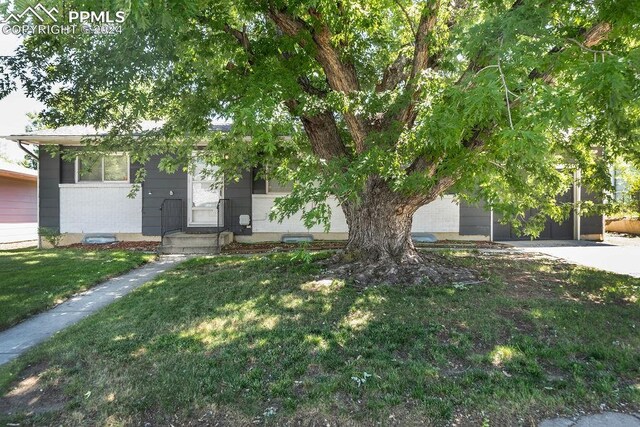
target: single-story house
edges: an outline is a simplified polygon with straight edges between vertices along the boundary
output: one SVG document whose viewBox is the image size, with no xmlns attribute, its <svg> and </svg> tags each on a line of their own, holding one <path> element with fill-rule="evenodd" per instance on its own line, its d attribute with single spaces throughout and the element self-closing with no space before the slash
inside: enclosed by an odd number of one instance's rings
<svg viewBox="0 0 640 427">
<path fill-rule="evenodd" d="M 240 242 L 277 241 L 288 235 L 311 236 L 315 239 L 337 240 L 346 239 L 348 230 L 344 215 L 335 201 L 329 201 L 333 208 L 329 231 L 325 232 L 322 226 L 306 228 L 298 214 L 280 222 L 269 220 L 269 213 L 274 205 L 274 200 L 287 192 L 286 185 L 258 178 L 254 170 L 247 168 L 239 181 L 231 181 L 217 187 L 196 172 L 192 175 L 181 171 L 171 174 L 158 169 L 159 157 L 153 157 L 145 166 L 147 173 L 141 189 L 133 198 L 126 197 L 132 188 L 135 175 L 140 165 L 130 162 L 127 153 L 116 153 L 106 156 L 88 173 L 79 160 L 65 162 L 59 154 L 51 155 L 41 149 L 39 173 L 39 225 L 59 230 L 64 236 L 61 244 L 77 243 L 88 235 L 104 234 L 113 235 L 119 240 L 151 240 L 174 239 L 167 246 L 189 246 L 189 237 L 193 243 L 204 233 L 214 234 L 224 230 L 226 242 L 231 239 Z M 431 233 L 439 239 L 478 240 L 511 240 L 520 238 L 506 225 L 502 225 L 490 210 L 456 201 L 455 195 L 446 195 L 418 209 L 414 217 L 412 231 L 417 234 Z M 550 220 L 540 239 L 586 239 L 599 240 L 603 239 L 604 219 L 599 216 L 586 218 L 573 215 L 560 225 Z M 44 145 L 57 145 L 62 150 L 77 150 L 87 136 L 100 136 L 85 127 L 75 126 L 5 137 L 13 141 Z M 577 185 L 563 197 L 569 202 L 587 195 Z M 228 124 L 214 127 L 218 131 L 228 130 Z M 180 243 L 176 242 L 176 232 L 180 232 Z"/>
<path fill-rule="evenodd" d="M 0 160 L 0 245 L 32 243 L 38 239 L 37 224 L 37 171 L 20 165 Z"/>
</svg>

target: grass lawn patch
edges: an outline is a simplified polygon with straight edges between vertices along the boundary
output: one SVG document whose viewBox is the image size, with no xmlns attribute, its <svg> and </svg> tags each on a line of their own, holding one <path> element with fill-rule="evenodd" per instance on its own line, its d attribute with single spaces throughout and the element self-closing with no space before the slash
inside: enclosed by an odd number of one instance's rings
<svg viewBox="0 0 640 427">
<path fill-rule="evenodd" d="M 629 277 L 577 267 L 545 259 L 530 260 L 526 255 L 455 253 L 445 255 L 456 264 L 478 268 L 487 282 L 478 285 L 357 287 L 338 281 L 324 280 L 314 263 L 293 253 L 256 257 L 215 257 L 189 260 L 0 369 L 0 412 L 4 412 L 4 421 L 24 424 L 143 425 L 289 424 L 294 425 L 416 424 L 439 425 L 454 421 L 464 425 L 532 425 L 549 414 L 608 408 L 630 411 L 640 409 L 640 338 L 639 281 Z"/>
<path fill-rule="evenodd" d="M 128 251 L 93 251 L 65 249 L 42 250 L 38 249 L 0 251 L 0 330 L 5 329 L 29 316 L 51 307 L 72 295 L 106 279 L 125 272 L 154 258 L 155 255 Z"/>
</svg>

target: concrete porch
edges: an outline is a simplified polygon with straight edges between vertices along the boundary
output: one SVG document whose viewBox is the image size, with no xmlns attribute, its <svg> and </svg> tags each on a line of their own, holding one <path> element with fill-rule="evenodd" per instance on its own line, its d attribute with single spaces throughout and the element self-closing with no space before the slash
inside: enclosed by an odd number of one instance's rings
<svg viewBox="0 0 640 427">
<path fill-rule="evenodd" d="M 197 233 L 173 232 L 165 235 L 162 239 L 162 243 L 159 251 L 164 254 L 213 254 L 218 253 L 218 246 L 217 242 L 218 236 L 216 233 Z M 220 234 L 219 248 L 232 242 L 234 237 L 232 232 L 225 231 Z"/>
</svg>

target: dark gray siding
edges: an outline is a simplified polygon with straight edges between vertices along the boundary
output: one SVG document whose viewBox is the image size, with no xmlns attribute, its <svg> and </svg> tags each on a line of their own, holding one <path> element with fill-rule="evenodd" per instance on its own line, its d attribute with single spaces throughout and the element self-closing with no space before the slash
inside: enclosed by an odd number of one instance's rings
<svg viewBox="0 0 640 427">
<path fill-rule="evenodd" d="M 63 160 L 61 157 L 60 162 L 60 184 L 74 184 L 76 181 L 76 166 L 75 162 L 67 160 Z"/>
<path fill-rule="evenodd" d="M 477 206 L 471 206 L 461 201 L 460 208 L 460 235 L 489 235 L 490 231 L 489 227 L 490 213 Z M 573 239 L 573 213 L 571 213 L 567 219 L 561 223 L 557 223 L 550 219 L 548 219 L 544 229 L 541 233 L 538 239 L 551 239 L 555 240 L 564 239 Z M 530 240 L 529 236 L 519 236 L 512 228 L 510 224 L 500 224 L 498 215 L 494 215 L 493 232 L 493 240 Z M 604 221 L 602 215 L 594 215 L 581 217 L 581 234 L 604 234 Z M 570 203 L 573 201 L 573 189 L 558 197 L 558 202 Z M 587 191 L 583 187 L 581 191 L 582 200 L 590 200 L 597 201 L 596 197 Z M 530 210 L 529 215 L 533 215 L 536 210 Z"/>
<path fill-rule="evenodd" d="M 544 228 L 536 239 L 543 240 L 571 240 L 574 236 L 574 219 L 572 210 L 566 219 L 559 224 L 550 218 L 547 218 Z M 494 221 L 493 238 L 495 241 L 508 240 L 531 240 L 530 236 L 518 234 L 509 224 L 500 224 L 500 215 L 494 214 Z M 573 203 L 573 186 L 568 191 L 556 198 L 558 203 Z M 525 213 L 525 218 L 529 218 L 536 214 L 538 210 L 530 209 Z"/>
<path fill-rule="evenodd" d="M 60 195 L 59 191 L 60 175 L 60 158 L 59 154 L 50 155 L 46 150 L 40 150 L 39 171 L 39 226 L 52 228 L 59 231 L 60 227 Z"/>
<path fill-rule="evenodd" d="M 252 177 L 252 190 L 253 194 L 266 194 L 266 180 L 262 177 L 258 177 L 258 174 L 260 170 L 259 168 L 253 168 L 252 171 L 253 176 Z"/>
<path fill-rule="evenodd" d="M 493 223 L 493 240 L 496 241 L 517 239 L 518 237 L 512 228 L 511 224 L 503 224 L 499 221 L 502 219 L 502 215 L 494 212 Z"/>
<path fill-rule="evenodd" d="M 183 199 L 183 211 L 184 225 L 186 228 L 187 184 L 187 174 L 182 171 L 176 171 L 173 175 L 157 169 L 161 156 L 154 156 L 145 164 L 146 173 L 146 177 L 141 189 L 142 193 L 142 235 L 159 236 L 161 233 L 161 213 L 160 209 L 164 199 Z M 139 168 L 137 165 L 132 168 L 132 179 L 134 179 L 135 173 Z M 169 194 L 173 190 L 173 195 Z"/>
<path fill-rule="evenodd" d="M 141 167 L 143 166 L 138 163 L 131 163 L 130 166 L 130 182 L 133 183 L 134 183 L 136 178 L 136 174 Z"/>
<path fill-rule="evenodd" d="M 599 215 L 595 215 L 591 216 L 583 217 L 582 216 L 580 224 L 580 231 L 582 235 L 589 234 L 604 234 L 604 220 L 603 216 Z"/>
<path fill-rule="evenodd" d="M 491 218 L 490 212 L 484 209 L 483 203 L 476 205 L 472 205 L 464 201 L 460 201 L 460 211 L 459 234 L 462 235 L 477 235 L 490 236 Z"/>
<path fill-rule="evenodd" d="M 601 215 L 591 215 L 589 216 L 582 216 L 580 222 L 580 233 L 584 235 L 585 234 L 604 234 L 604 217 Z M 584 201 L 593 201 L 596 203 L 602 203 L 602 198 L 598 199 L 594 194 L 590 192 L 583 186 L 581 189 L 581 199 Z"/>
<path fill-rule="evenodd" d="M 60 160 L 61 164 L 60 177 L 60 182 L 65 184 L 75 183 L 75 161 L 71 160 L 64 160 L 61 156 Z M 70 151 L 78 151 L 78 149 L 71 147 L 66 147 L 61 151 L 65 152 Z"/>
</svg>

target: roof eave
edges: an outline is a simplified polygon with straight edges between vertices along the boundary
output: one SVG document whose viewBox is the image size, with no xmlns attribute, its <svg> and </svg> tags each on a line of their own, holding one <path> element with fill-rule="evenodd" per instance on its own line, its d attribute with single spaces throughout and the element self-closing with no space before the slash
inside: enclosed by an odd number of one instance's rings
<svg viewBox="0 0 640 427">
<path fill-rule="evenodd" d="M 85 145 L 84 141 L 103 138 L 105 135 L 24 135 L 10 135 L 8 136 L 0 136 L 0 137 L 11 141 L 39 145 L 52 145 L 75 146 L 81 146 Z M 206 146 L 208 142 L 207 141 L 203 141 L 196 146 Z M 250 140 L 252 137 L 244 137 L 245 140 Z"/>
<path fill-rule="evenodd" d="M 29 181 L 37 181 L 37 171 L 35 174 L 25 173 L 0 169 L 0 177 L 20 180 Z"/>
<path fill-rule="evenodd" d="M 9 140 L 16 142 L 20 142 L 39 145 L 62 145 L 81 146 L 83 139 L 99 138 L 101 136 L 91 136 L 69 135 L 61 136 L 63 135 L 11 135 L 0 137 Z"/>
</svg>

